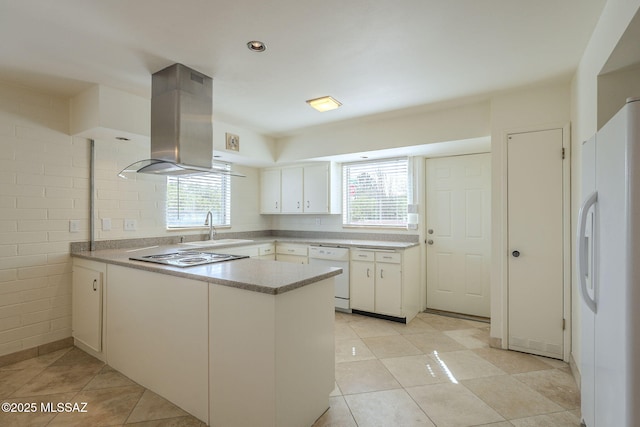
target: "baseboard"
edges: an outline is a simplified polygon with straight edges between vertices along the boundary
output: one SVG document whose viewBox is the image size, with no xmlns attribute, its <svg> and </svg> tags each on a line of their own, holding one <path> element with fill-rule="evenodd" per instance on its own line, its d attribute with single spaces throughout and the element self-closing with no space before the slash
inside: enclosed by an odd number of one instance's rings
<svg viewBox="0 0 640 427">
<path fill-rule="evenodd" d="M 502 344 L 502 338 L 496 337 L 489 337 L 489 346 L 492 348 L 503 349 Z"/>
<path fill-rule="evenodd" d="M 574 358 L 572 352 L 570 355 L 569 362 L 569 366 L 570 368 L 577 385 L 580 390 L 581 386 L 581 375 Z"/>
<path fill-rule="evenodd" d="M 422 311 L 425 313 L 434 314 L 443 316 L 456 318 L 486 323 L 490 324 L 490 318 L 472 315 L 458 313 L 440 310 L 426 308 Z"/>
<path fill-rule="evenodd" d="M 40 356 L 57 351 L 64 348 L 72 347 L 74 344 L 72 336 L 67 338 L 44 344 L 31 348 L 12 353 L 6 355 L 0 356 L 0 367 L 2 367 L 16 363 L 21 361 Z"/>
</svg>

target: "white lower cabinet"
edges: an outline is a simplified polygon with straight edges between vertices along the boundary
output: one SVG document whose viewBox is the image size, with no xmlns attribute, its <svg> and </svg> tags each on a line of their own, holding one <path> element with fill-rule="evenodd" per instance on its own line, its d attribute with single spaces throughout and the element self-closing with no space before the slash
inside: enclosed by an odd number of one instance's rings
<svg viewBox="0 0 640 427">
<path fill-rule="evenodd" d="M 350 275 L 351 309 L 401 318 L 405 318 L 408 323 L 417 313 L 419 309 L 419 247 L 396 252 L 359 249 L 351 251 Z"/>
<path fill-rule="evenodd" d="M 308 263 L 308 245 L 286 243 L 276 243 L 276 260 L 286 262 L 306 264 Z"/>
<path fill-rule="evenodd" d="M 208 424 L 208 395 L 209 333 L 208 283 L 179 277 L 109 264 L 107 268 L 108 278 L 106 297 L 107 325 L 107 363 L 121 373 L 172 402 Z"/>
<path fill-rule="evenodd" d="M 76 343 L 87 347 L 97 353 L 102 353 L 103 305 L 103 285 L 106 269 L 106 264 L 79 259 L 74 261 L 72 276 L 72 334 Z"/>
</svg>

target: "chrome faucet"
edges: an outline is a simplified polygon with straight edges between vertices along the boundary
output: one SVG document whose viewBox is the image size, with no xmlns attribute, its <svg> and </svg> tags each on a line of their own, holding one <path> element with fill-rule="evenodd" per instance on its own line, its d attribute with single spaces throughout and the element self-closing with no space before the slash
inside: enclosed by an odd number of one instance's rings
<svg viewBox="0 0 640 427">
<path fill-rule="evenodd" d="M 213 220 L 212 213 L 211 211 L 208 211 L 205 221 L 204 225 L 207 226 L 208 224 L 209 228 L 209 239 L 207 240 L 213 240 L 217 232 L 213 224 Z"/>
</svg>

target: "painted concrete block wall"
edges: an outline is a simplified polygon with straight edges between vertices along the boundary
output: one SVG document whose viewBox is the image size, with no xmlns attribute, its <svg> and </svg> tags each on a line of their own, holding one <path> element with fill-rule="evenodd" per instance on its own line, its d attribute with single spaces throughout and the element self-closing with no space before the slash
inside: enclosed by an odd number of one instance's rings
<svg viewBox="0 0 640 427">
<path fill-rule="evenodd" d="M 69 101 L 28 89 L 0 83 L 0 356 L 71 336 L 71 258 L 69 254 L 69 242 L 89 240 L 89 143 L 88 139 L 69 136 Z M 205 233 L 205 229 L 166 231 L 164 217 L 166 177 L 140 175 L 126 181 L 116 176 L 119 171 L 135 161 L 149 157 L 149 143 L 142 141 L 96 140 L 95 197 L 96 219 L 96 240 L 102 240 Z M 232 178 L 232 228 L 219 231 L 248 231 L 269 229 L 269 219 L 259 215 L 259 174 L 257 168 L 233 166 L 247 178 Z M 124 219 L 136 219 L 137 231 L 124 231 Z M 111 231 L 101 231 L 101 218 L 111 218 Z M 79 220 L 79 232 L 69 232 L 69 220 Z"/>
<path fill-rule="evenodd" d="M 88 187 L 87 173 L 88 157 L 84 141 L 78 141 L 68 135 L 68 100 L 0 84 L 0 355 L 10 353 L 71 336 L 71 266 L 68 247 L 70 241 L 77 239 L 82 233 L 69 233 L 69 219 L 77 219 L 84 223 L 88 217 L 87 201 Z"/>
</svg>

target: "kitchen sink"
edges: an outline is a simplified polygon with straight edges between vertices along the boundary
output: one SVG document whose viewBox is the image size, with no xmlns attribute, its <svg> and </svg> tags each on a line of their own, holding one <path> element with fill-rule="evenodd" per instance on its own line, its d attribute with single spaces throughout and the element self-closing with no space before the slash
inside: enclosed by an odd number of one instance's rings
<svg viewBox="0 0 640 427">
<path fill-rule="evenodd" d="M 253 242 L 253 240 L 245 239 L 216 239 L 212 240 L 197 241 L 182 243 L 184 245 L 195 247 L 213 247 L 217 246 L 234 244 L 247 243 Z"/>
</svg>

